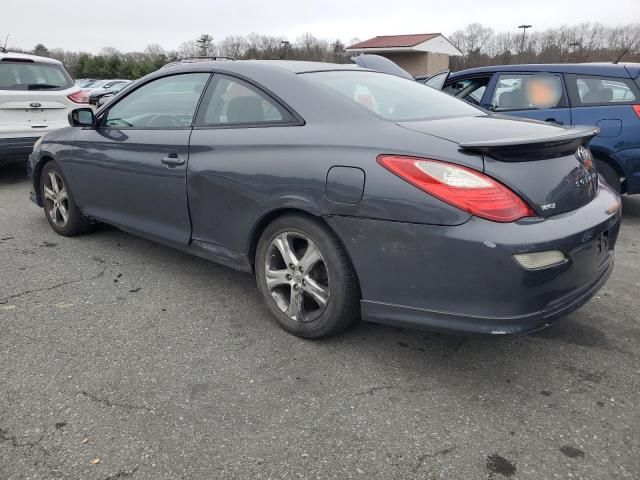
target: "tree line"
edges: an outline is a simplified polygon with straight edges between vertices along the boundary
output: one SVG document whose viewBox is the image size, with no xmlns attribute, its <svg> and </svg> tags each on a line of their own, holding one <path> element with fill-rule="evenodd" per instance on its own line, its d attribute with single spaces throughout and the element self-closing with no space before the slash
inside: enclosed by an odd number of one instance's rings
<svg viewBox="0 0 640 480">
<path fill-rule="evenodd" d="M 243 36 L 228 36 L 216 43 L 210 34 L 203 34 L 194 40 L 183 42 L 177 50 L 170 51 L 157 44 L 150 44 L 141 52 L 122 52 L 112 47 L 105 47 L 96 54 L 58 49 L 48 49 L 44 44 L 38 44 L 30 51 L 13 48 L 7 50 L 33 54 L 61 60 L 73 78 L 113 78 L 136 79 L 158 69 L 164 65 L 179 58 L 203 56 L 223 56 L 238 59 L 286 59 L 319 61 L 339 63 L 346 63 L 350 61 L 350 56 L 345 50 L 345 45 L 339 40 L 329 41 L 318 38 L 307 32 L 291 43 L 282 37 L 254 34 Z"/>
<path fill-rule="evenodd" d="M 196 39 L 184 42 L 174 51 L 166 50 L 158 44 L 148 45 L 143 52 L 123 52 L 111 47 L 106 47 L 96 54 L 58 49 L 50 49 L 39 43 L 30 53 L 60 59 L 74 78 L 118 78 L 135 79 L 156 70 L 169 62 L 178 58 L 202 56 L 224 56 L 239 59 L 285 59 L 348 63 L 352 54 L 346 52 L 344 43 L 339 40 L 331 41 L 320 39 L 309 33 L 303 34 L 291 43 L 284 37 L 252 33 L 246 36 L 230 35 L 217 42 L 210 34 L 202 34 Z M 473 23 L 453 33 L 447 37 L 462 53 L 462 57 L 451 57 L 450 66 L 452 70 L 497 64 L 613 61 L 626 51 L 621 61 L 640 61 L 640 23 L 614 27 L 595 23 L 561 27 L 539 31 L 531 29 L 523 36 L 521 32 L 497 32 L 479 23 Z M 12 47 L 10 51 L 22 51 Z M 359 41 L 355 38 L 350 43 Z"/>
<path fill-rule="evenodd" d="M 613 62 L 624 53 L 621 61 L 636 62 L 640 61 L 640 23 L 614 27 L 593 23 L 588 23 L 571 26 L 566 26 L 538 31 L 533 28 L 526 31 L 498 32 L 479 23 L 473 23 L 449 35 L 449 40 L 462 52 L 464 56 L 451 58 L 450 67 L 454 70 L 500 64 L 537 63 Z"/>
</svg>

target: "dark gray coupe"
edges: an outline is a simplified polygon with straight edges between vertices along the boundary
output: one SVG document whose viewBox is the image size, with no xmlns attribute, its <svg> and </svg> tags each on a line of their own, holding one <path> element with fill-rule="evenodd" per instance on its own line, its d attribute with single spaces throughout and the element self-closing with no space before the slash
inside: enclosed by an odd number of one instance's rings
<svg viewBox="0 0 640 480">
<path fill-rule="evenodd" d="M 620 198 L 599 180 L 587 144 L 597 130 L 584 127 L 568 128 L 494 115 L 414 81 L 350 65 L 279 61 L 213 61 L 169 66 L 128 86 L 118 97 L 96 112 L 79 108 L 70 115 L 71 127 L 47 135 L 35 145 L 29 163 L 34 189 L 32 196 L 56 232 L 67 237 L 87 232 L 95 222 L 102 222 L 255 275 L 266 303 L 284 329 L 301 337 L 316 338 L 336 333 L 361 318 L 375 322 L 494 334 L 537 330 L 584 304 L 606 281 L 613 267 L 613 250 L 621 219 Z"/>
</svg>

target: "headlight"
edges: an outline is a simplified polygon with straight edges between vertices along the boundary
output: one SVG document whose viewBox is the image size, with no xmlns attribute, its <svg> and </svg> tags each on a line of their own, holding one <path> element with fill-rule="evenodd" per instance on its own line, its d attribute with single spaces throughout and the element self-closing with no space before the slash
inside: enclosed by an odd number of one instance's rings
<svg viewBox="0 0 640 480">
<path fill-rule="evenodd" d="M 38 150 L 43 140 L 43 139 L 42 135 L 34 144 L 33 146 L 33 150 L 34 152 Z"/>
</svg>

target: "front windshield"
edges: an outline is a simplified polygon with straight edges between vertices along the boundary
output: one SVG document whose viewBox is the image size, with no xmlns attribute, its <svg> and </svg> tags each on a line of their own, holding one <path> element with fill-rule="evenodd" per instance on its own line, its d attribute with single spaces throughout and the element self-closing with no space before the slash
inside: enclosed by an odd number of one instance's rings
<svg viewBox="0 0 640 480">
<path fill-rule="evenodd" d="M 392 75 L 377 72 L 345 70 L 341 71 L 327 71 L 306 73 L 302 75 L 330 88 L 388 120 L 397 121 L 405 121 L 422 120 L 440 117 L 463 116 L 473 116 L 482 115 L 483 111 L 458 99 L 417 82 Z"/>
</svg>

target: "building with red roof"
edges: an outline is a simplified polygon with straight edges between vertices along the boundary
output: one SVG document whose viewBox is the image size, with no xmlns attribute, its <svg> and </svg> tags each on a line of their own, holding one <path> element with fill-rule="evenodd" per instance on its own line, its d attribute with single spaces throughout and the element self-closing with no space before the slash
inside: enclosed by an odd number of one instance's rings
<svg viewBox="0 0 640 480">
<path fill-rule="evenodd" d="M 448 69 L 450 56 L 458 56 L 463 55 L 449 40 L 440 33 L 427 33 L 423 34 L 393 35 L 379 36 L 348 46 L 346 51 L 357 54 L 369 53 L 381 55 L 393 61 L 415 76 L 425 75 Z"/>
</svg>

